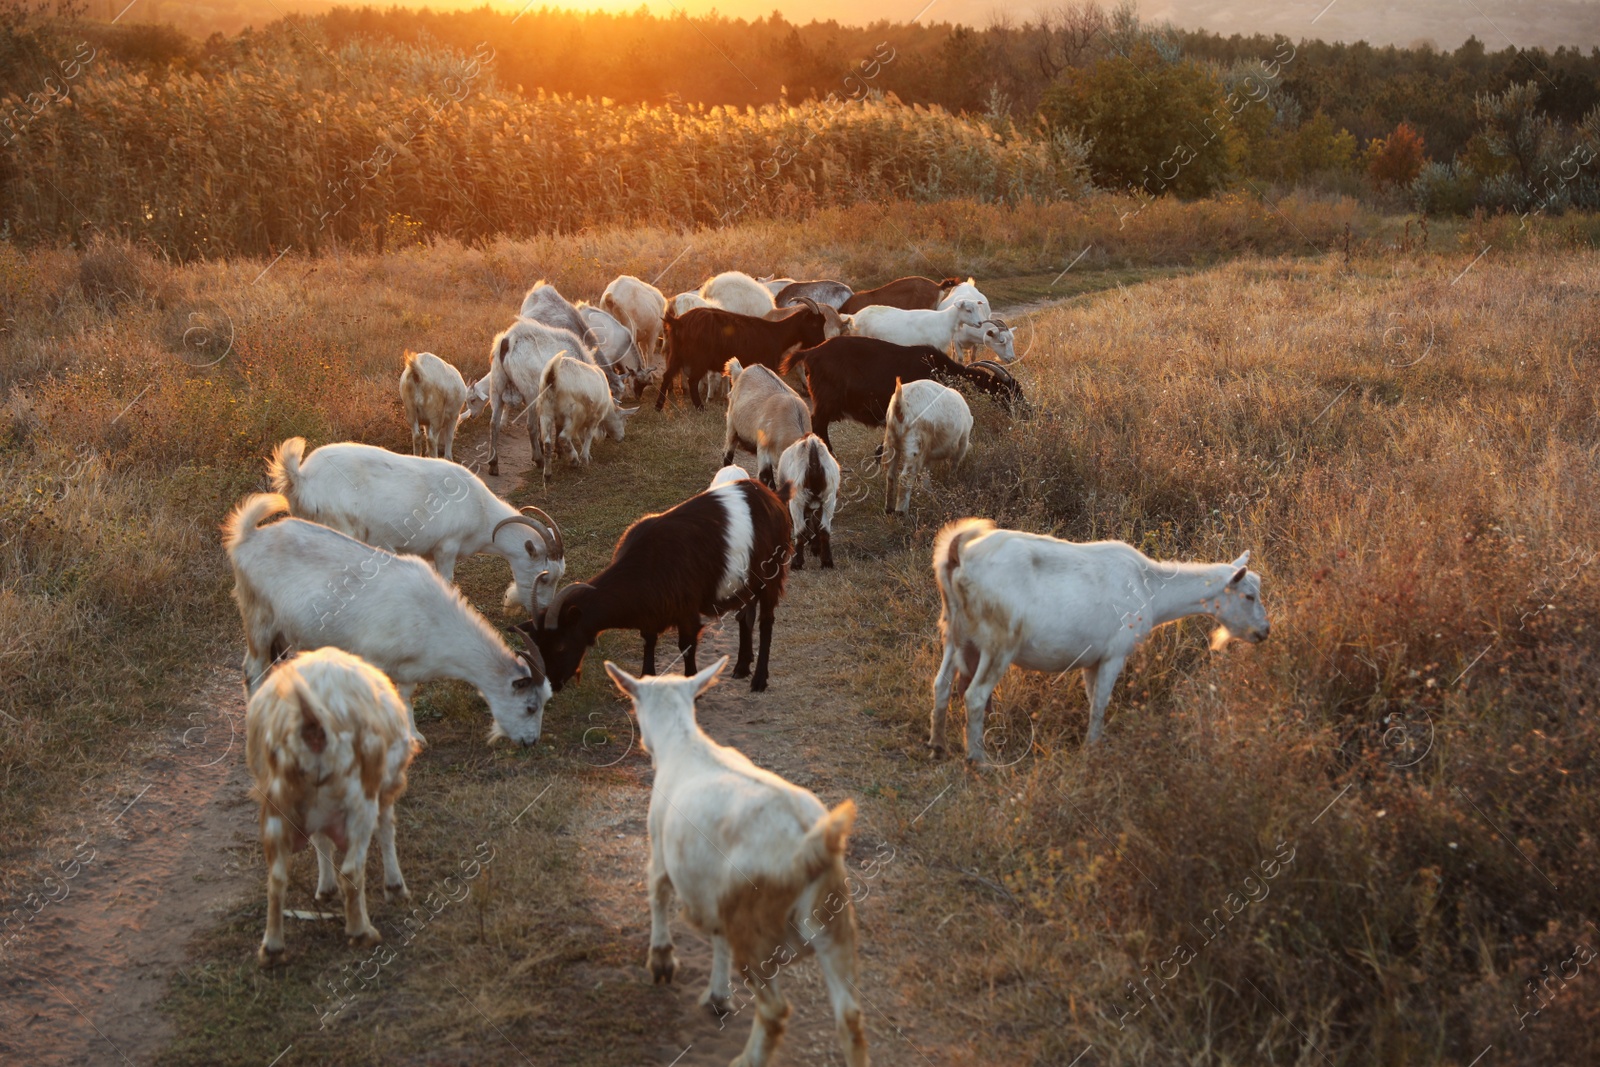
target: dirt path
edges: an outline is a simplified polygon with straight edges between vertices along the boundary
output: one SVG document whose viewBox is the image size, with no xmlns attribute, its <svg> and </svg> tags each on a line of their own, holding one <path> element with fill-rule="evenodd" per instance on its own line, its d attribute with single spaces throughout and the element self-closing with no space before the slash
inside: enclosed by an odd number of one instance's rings
<svg viewBox="0 0 1600 1067">
<path fill-rule="evenodd" d="M 249 890 L 237 859 L 240 848 L 251 848 L 248 785 L 243 758 L 243 696 L 236 671 L 220 670 L 194 698 L 185 716 L 192 725 L 168 739 L 128 779 L 108 788 L 80 837 L 23 882 L 23 892 L 38 895 L 25 906 L 32 919 L 11 928 L 19 936 L 0 952 L 0 1062 L 22 1064 L 145 1064 L 169 1038 L 169 1027 L 154 1008 L 185 958 L 189 941 Z"/>
</svg>

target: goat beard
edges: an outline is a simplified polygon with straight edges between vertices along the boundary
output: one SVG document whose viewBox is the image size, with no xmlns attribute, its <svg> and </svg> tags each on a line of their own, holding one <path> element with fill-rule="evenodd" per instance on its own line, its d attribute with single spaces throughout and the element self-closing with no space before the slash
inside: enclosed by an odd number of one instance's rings
<svg viewBox="0 0 1600 1067">
<path fill-rule="evenodd" d="M 1210 648 L 1212 652 L 1220 651 L 1231 641 L 1233 636 L 1230 631 L 1226 626 L 1219 626 L 1212 632 Z"/>
</svg>

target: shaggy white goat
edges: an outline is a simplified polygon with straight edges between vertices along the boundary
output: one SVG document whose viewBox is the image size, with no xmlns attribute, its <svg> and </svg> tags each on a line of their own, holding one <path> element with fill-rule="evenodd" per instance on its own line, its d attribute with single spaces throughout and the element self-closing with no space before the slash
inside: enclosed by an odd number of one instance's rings
<svg viewBox="0 0 1600 1067">
<path fill-rule="evenodd" d="M 935 462 L 948 461 L 952 469 L 958 466 L 968 451 L 973 420 L 969 407 L 959 392 L 931 380 L 920 380 L 903 383 L 898 380 L 887 411 L 883 454 L 887 460 L 886 493 L 886 513 L 904 513 L 908 508 L 913 489 L 924 466 Z"/>
<path fill-rule="evenodd" d="M 497 496 L 467 468 L 450 461 L 400 455 L 377 447 L 349 442 L 325 445 L 305 456 L 305 439 L 296 436 L 279 444 L 267 466 L 272 487 L 288 500 L 292 515 L 333 528 L 374 547 L 428 558 L 446 581 L 451 581 L 458 558 L 486 552 L 506 559 L 513 577 L 504 594 L 504 611 L 529 617 L 548 605 L 565 572 L 564 545 L 559 527 L 546 513 L 532 506 L 520 512 Z"/>
<path fill-rule="evenodd" d="M 809 433 L 784 450 L 777 464 L 777 483 L 790 486 L 788 504 L 794 525 L 794 555 L 791 566 L 795 570 L 803 569 L 805 546 L 810 542 L 819 558 L 821 567 L 826 569 L 834 567 L 831 549 L 831 524 L 836 508 L 841 473 L 839 465 L 825 444 L 814 434 Z"/>
<path fill-rule="evenodd" d="M 609 661 L 604 665 L 614 682 L 633 702 L 643 747 L 652 755 L 655 773 L 648 816 L 650 858 L 647 876 L 651 916 L 649 965 L 656 982 L 670 982 L 678 968 L 669 926 L 669 905 L 675 892 L 689 921 L 712 939 L 711 979 L 700 1001 L 722 1014 L 730 1008 L 732 968 L 737 966 L 755 997 L 757 1016 L 737 1065 L 765 1067 L 782 1035 L 789 1009 L 778 987 L 778 972 L 789 962 L 814 951 L 827 986 L 845 1062 L 852 1067 L 867 1067 L 868 1053 L 864 1023 L 857 999 L 856 926 L 843 857 L 856 806 L 848 799 L 829 812 L 814 794 L 754 765 L 742 753 L 713 741 L 696 725 L 694 700 L 715 682 L 727 656 L 692 677 L 634 678 Z"/>
<path fill-rule="evenodd" d="M 388 553 L 322 525 L 291 517 L 263 528 L 261 522 L 288 509 L 288 502 L 280 494 L 258 494 L 247 497 L 232 513 L 223 528 L 248 647 L 243 666 L 248 694 L 256 692 L 273 663 L 292 648 L 333 646 L 360 656 L 390 676 L 406 704 L 411 732 L 419 741 L 410 699 L 417 684 L 440 678 L 456 679 L 474 686 L 485 699 L 494 722 L 489 739 L 505 736 L 526 746 L 540 739 L 544 706 L 552 692 L 538 650 L 516 654 L 462 595 L 419 557 Z"/>
<path fill-rule="evenodd" d="M 714 306 L 740 314 L 761 317 L 774 308 L 774 294 L 758 281 L 746 273 L 735 271 L 728 271 L 717 275 L 705 282 L 699 290 L 700 296 Z"/>
<path fill-rule="evenodd" d="M 399 389 L 404 411 L 412 429 L 412 455 L 426 454 L 433 457 L 452 458 L 453 439 L 460 415 L 467 398 L 467 386 L 458 369 L 432 353 L 415 353 L 407 351 L 405 355 L 405 364 L 399 380 Z"/>
<path fill-rule="evenodd" d="M 340 869 L 345 909 L 345 934 L 351 947 L 371 947 L 383 940 L 368 918 L 365 889 L 366 856 L 373 834 L 378 833 L 387 900 L 410 897 L 396 856 L 394 804 L 407 788 L 406 772 L 418 747 L 410 735 L 406 707 L 389 678 L 365 661 L 336 648 L 324 647 L 277 665 L 246 707 L 246 760 L 260 805 L 260 832 L 268 873 L 266 930 L 257 955 L 263 968 L 284 962 L 283 916 L 291 856 L 312 842 L 318 856 L 318 900 L 331 898 L 336 889 L 332 850 L 337 846 L 346 852 Z"/>
<path fill-rule="evenodd" d="M 1112 689 L 1129 655 L 1154 628 L 1196 614 L 1214 616 L 1221 624 L 1213 636 L 1214 650 L 1235 636 L 1254 643 L 1268 638 L 1270 624 L 1260 599 L 1261 576 L 1247 569 L 1248 551 L 1230 563 L 1159 563 L 1123 542 L 1072 543 L 1047 536 L 1000 529 L 988 520 L 969 518 L 945 526 L 934 543 L 933 562 L 942 602 L 943 657 L 935 681 L 929 745 L 943 751 L 946 714 L 952 692 L 963 694 L 967 710 L 967 757 L 986 763 L 982 724 L 995 688 L 1010 665 L 1053 673 L 1081 668 L 1090 705 L 1089 744 L 1099 741 Z"/>
<path fill-rule="evenodd" d="M 779 458 L 789 446 L 811 432 L 810 411 L 805 400 L 768 367 L 758 364 L 742 370 L 733 383 L 727 407 L 724 465 L 732 463 L 736 447 L 757 454 L 756 477 L 770 488 L 776 488 L 775 470 Z"/>
<path fill-rule="evenodd" d="M 874 337 L 904 346 L 929 345 L 943 352 L 949 350 L 961 325 L 977 327 L 983 323 L 976 302 L 969 300 L 959 300 L 942 310 L 909 310 L 874 304 L 850 315 L 849 332 L 863 336 Z"/>
<path fill-rule="evenodd" d="M 602 433 L 620 442 L 624 437 L 626 420 L 640 409 L 621 409 L 612 397 L 603 374 L 596 368 L 581 360 L 563 354 L 550 361 L 542 372 L 536 406 L 540 437 L 543 445 L 543 477 L 549 480 L 552 460 L 558 443 L 564 443 L 572 464 L 589 464 L 593 439 Z"/>
</svg>

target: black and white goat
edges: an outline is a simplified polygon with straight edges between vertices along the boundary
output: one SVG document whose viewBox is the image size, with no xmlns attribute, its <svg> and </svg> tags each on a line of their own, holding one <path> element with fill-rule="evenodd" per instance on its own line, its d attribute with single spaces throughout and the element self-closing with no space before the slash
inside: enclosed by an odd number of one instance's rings
<svg viewBox="0 0 1600 1067">
<path fill-rule="evenodd" d="M 809 433 L 785 448 L 777 463 L 777 483 L 788 487 L 788 506 L 794 523 L 795 553 L 792 565 L 795 570 L 803 569 L 805 546 L 810 543 L 819 557 L 821 568 L 830 569 L 834 566 L 831 548 L 831 525 L 836 508 L 841 476 L 840 466 L 825 444 L 814 434 Z"/>
<path fill-rule="evenodd" d="M 751 677 L 751 691 L 763 691 L 767 687 L 769 651 L 775 610 L 783 595 L 791 549 L 792 520 L 782 496 L 748 478 L 702 492 L 664 513 L 639 518 L 619 539 L 610 565 L 588 581 L 565 586 L 541 615 L 518 627 L 538 648 L 552 689 L 558 691 L 569 678 L 580 677 L 583 658 L 602 630 L 638 629 L 644 641 L 643 674 L 656 674 L 655 650 L 658 634 L 675 626 L 686 672 L 692 674 L 703 618 L 736 611 L 739 627 L 739 651 L 733 678 Z M 752 629 L 759 615 L 760 648 L 752 666 Z"/>
</svg>

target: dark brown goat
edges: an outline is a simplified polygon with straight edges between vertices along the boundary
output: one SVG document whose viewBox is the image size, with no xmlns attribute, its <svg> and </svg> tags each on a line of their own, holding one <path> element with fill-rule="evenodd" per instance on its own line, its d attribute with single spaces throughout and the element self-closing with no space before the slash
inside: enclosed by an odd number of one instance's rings
<svg viewBox="0 0 1600 1067">
<path fill-rule="evenodd" d="M 961 279 L 949 278 L 939 281 L 917 275 L 897 279 L 877 288 L 854 293 L 839 309 L 842 314 L 853 314 L 868 306 L 879 305 L 911 310 L 937 310 L 938 303 L 945 291 L 961 283 Z"/>
<path fill-rule="evenodd" d="M 721 373 L 730 359 L 737 358 L 744 367 L 759 363 L 777 372 L 784 355 L 797 348 L 819 346 L 829 335 L 826 316 L 810 302 L 774 314 L 772 318 L 751 317 L 717 308 L 693 308 L 679 317 L 670 307 L 664 319 L 666 365 L 655 408 L 662 410 L 676 377 L 681 374 L 691 400 L 697 408 L 704 406 L 701 381 L 709 373 Z"/>
</svg>

